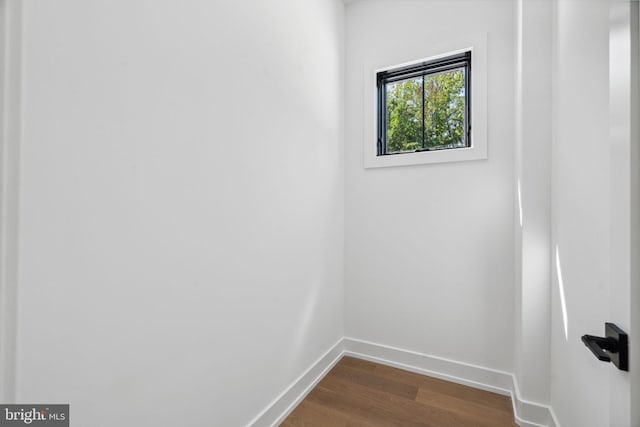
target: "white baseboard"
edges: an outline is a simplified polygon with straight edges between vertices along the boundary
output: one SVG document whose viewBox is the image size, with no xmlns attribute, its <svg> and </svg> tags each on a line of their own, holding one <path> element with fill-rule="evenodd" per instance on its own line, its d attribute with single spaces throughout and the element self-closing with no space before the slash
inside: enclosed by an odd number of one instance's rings
<svg viewBox="0 0 640 427">
<path fill-rule="evenodd" d="M 550 408 L 549 427 L 561 427 L 561 426 L 554 411 L 553 412 L 553 408 Z"/>
<path fill-rule="evenodd" d="M 351 338 L 344 338 L 345 354 L 429 376 L 505 395 L 511 394 L 512 378 L 509 373 L 473 365 L 393 347 Z"/>
<path fill-rule="evenodd" d="M 550 406 L 530 401 L 522 398 L 521 395 L 516 378 L 512 375 L 513 382 L 511 395 L 514 409 L 514 414 L 516 421 L 520 427 L 553 427 L 552 420 L 551 410 Z"/>
<path fill-rule="evenodd" d="M 271 427 L 279 425 L 333 367 L 342 357 L 344 353 L 343 348 L 343 339 L 340 339 L 299 377 L 292 383 L 258 415 L 247 425 L 251 427 Z"/>
<path fill-rule="evenodd" d="M 449 381 L 512 397 L 515 420 L 522 427 L 560 427 L 551 408 L 546 405 L 522 399 L 515 378 L 511 373 L 393 347 L 346 337 L 339 341 L 321 357 L 257 416 L 248 425 L 252 427 L 271 427 L 276 426 L 283 421 L 314 387 L 344 355 L 350 356 Z"/>
<path fill-rule="evenodd" d="M 551 421 L 552 417 L 549 406 L 522 399 L 513 374 L 506 372 L 435 356 L 415 352 L 388 346 L 350 338 L 344 338 L 345 354 L 410 371 L 501 394 L 511 396 L 514 409 L 515 420 L 522 427 L 552 427 Z"/>
</svg>

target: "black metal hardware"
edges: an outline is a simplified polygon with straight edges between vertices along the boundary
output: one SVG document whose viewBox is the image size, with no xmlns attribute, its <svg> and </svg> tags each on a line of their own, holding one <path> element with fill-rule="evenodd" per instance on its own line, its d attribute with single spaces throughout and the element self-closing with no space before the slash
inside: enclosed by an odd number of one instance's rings
<svg viewBox="0 0 640 427">
<path fill-rule="evenodd" d="M 583 335 L 581 339 L 584 343 L 594 355 L 598 359 L 605 362 L 612 362 L 619 370 L 628 371 L 628 335 L 616 325 L 612 323 L 605 323 L 605 337 L 601 337 L 589 335 Z"/>
</svg>

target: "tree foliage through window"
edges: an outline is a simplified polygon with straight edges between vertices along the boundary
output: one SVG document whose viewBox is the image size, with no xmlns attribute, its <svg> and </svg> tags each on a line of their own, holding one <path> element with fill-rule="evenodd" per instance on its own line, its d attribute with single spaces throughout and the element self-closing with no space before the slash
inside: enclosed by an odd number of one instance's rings
<svg viewBox="0 0 640 427">
<path fill-rule="evenodd" d="M 412 151 L 419 149 L 435 149 L 456 148 L 465 146 L 465 68 L 460 68 L 452 70 L 386 84 L 387 116 L 387 149 L 388 153 Z"/>
</svg>

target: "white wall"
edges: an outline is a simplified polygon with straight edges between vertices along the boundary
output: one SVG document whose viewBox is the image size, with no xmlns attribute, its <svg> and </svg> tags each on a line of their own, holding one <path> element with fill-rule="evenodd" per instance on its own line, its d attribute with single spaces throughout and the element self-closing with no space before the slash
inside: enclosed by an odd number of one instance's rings
<svg viewBox="0 0 640 427">
<path fill-rule="evenodd" d="M 638 153 L 640 141 L 638 137 L 639 101 L 638 86 L 639 82 L 638 67 L 639 46 L 638 31 L 639 2 L 611 2 L 609 10 L 609 53 L 608 57 L 609 85 L 609 130 L 610 162 L 609 197 L 610 209 L 609 221 L 610 227 L 610 294 L 609 299 L 610 319 L 628 333 L 630 345 L 629 352 L 631 359 L 628 373 L 614 369 L 610 370 L 610 427 L 627 426 L 640 427 L 640 410 L 638 406 L 640 387 L 640 360 L 637 356 L 640 338 L 640 301 L 638 297 L 639 274 L 638 257 L 640 218 L 638 199 L 640 195 L 639 162 Z"/>
<path fill-rule="evenodd" d="M 371 1 L 353 2 L 347 6 L 346 68 L 345 225 L 345 328 L 347 336 L 496 369 L 512 371 L 514 277 L 513 182 L 515 2 L 493 1 Z M 364 170 L 362 161 L 363 115 L 363 68 L 365 64 L 386 62 L 390 65 L 420 58 L 420 46 L 458 38 L 465 32 L 469 34 L 488 33 L 488 160 L 467 162 Z"/>
<path fill-rule="evenodd" d="M 551 245 L 551 94 L 552 70 L 551 66 L 552 50 L 552 2 L 532 0 L 519 0 L 516 19 L 518 28 L 516 87 L 516 183 L 515 229 L 516 243 L 516 276 L 514 373 L 522 399 L 548 405 L 550 382 L 550 352 L 549 348 L 551 271 L 552 250 Z"/>
<path fill-rule="evenodd" d="M 16 327 L 17 315 L 16 299 L 17 293 L 18 267 L 17 262 L 18 250 L 19 194 L 18 185 L 19 173 L 20 89 L 20 29 L 21 3 L 14 1 L 0 1 L 0 75 L 0 227 L 0 402 L 15 402 Z"/>
<path fill-rule="evenodd" d="M 631 98 L 629 113 L 631 123 L 630 136 L 631 134 L 630 153 L 631 164 L 640 165 L 640 121 L 637 119 L 640 115 L 640 4 L 635 3 L 635 19 L 632 14 L 629 19 L 637 25 L 632 27 L 630 44 L 636 48 L 632 50 L 630 61 L 631 65 L 630 76 L 631 88 L 629 94 Z M 630 184 L 631 194 L 630 201 L 631 219 L 630 223 L 631 233 L 631 244 L 630 259 L 635 260 L 640 259 L 640 167 L 630 167 Z M 631 262 L 630 316 L 631 327 L 634 332 L 630 351 L 636 354 L 640 351 L 640 342 L 636 337 L 640 336 L 640 262 Z M 631 391 L 630 402 L 640 402 L 640 358 L 635 357 L 630 361 L 631 381 Z M 640 427 L 640 405 L 631 404 L 631 421 Z"/>
<path fill-rule="evenodd" d="M 600 427 L 609 425 L 608 399 L 609 375 L 614 375 L 615 368 L 604 364 L 591 355 L 580 340 L 582 334 L 602 335 L 605 321 L 614 321 L 609 312 L 610 265 L 609 187 L 609 77 L 608 73 L 609 17 L 609 2 L 586 2 L 574 0 L 558 0 L 555 5 L 553 115 L 552 174 L 552 203 L 554 262 L 552 286 L 551 349 L 551 404 L 562 426 Z M 554 261 L 557 246 L 559 263 Z"/>
<path fill-rule="evenodd" d="M 215 425 L 236 426 L 246 424 L 343 335 L 343 58 L 343 5 L 335 0 L 266 0 L 257 2 L 188 0 L 36 0 L 24 2 L 23 125 L 21 187 L 18 402 L 70 402 L 73 425 L 108 426 Z"/>
</svg>

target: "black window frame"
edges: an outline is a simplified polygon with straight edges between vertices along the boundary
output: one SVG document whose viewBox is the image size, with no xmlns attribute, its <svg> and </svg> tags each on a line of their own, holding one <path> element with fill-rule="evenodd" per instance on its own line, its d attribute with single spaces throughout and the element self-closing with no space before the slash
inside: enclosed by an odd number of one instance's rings
<svg viewBox="0 0 640 427">
<path fill-rule="evenodd" d="M 381 71 L 376 74 L 377 94 L 377 156 L 404 154 L 427 151 L 439 151 L 443 149 L 424 147 L 412 151 L 388 152 L 387 135 L 387 121 L 388 114 L 387 107 L 386 84 L 418 77 L 422 77 L 461 68 L 465 68 L 465 134 L 465 143 L 464 147 L 449 148 L 445 149 L 468 148 L 472 146 L 471 135 L 471 50 L 436 59 L 413 64 L 407 66 Z M 423 93 L 423 117 L 422 134 L 423 142 L 425 137 L 424 122 L 424 90 Z"/>
</svg>

